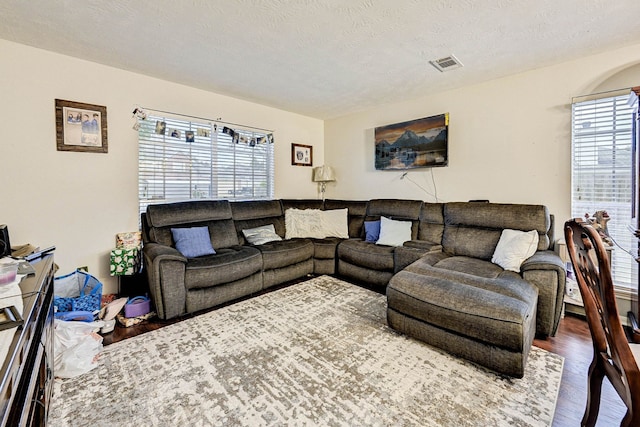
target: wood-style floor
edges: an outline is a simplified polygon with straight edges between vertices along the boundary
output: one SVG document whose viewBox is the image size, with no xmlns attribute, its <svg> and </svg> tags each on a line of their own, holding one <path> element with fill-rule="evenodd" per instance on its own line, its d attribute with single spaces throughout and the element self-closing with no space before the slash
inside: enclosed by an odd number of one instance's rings
<svg viewBox="0 0 640 427">
<path fill-rule="evenodd" d="M 561 320 L 559 329 L 556 336 L 543 340 L 538 339 L 534 340 L 534 345 L 565 357 L 564 368 L 553 425 L 555 427 L 572 427 L 579 426 L 584 412 L 587 393 L 586 387 L 588 367 L 591 361 L 592 353 L 591 339 L 587 323 L 583 318 L 568 315 Z M 597 426 L 618 426 L 626 411 L 626 408 L 606 378 L 604 383 L 601 403 Z M 156 319 L 128 328 L 124 328 L 118 325 L 113 332 L 105 335 L 103 342 L 106 345 L 177 322 L 177 320 L 164 321 Z"/>
<path fill-rule="evenodd" d="M 593 353 L 591 338 L 586 320 L 584 318 L 567 315 L 560 322 L 559 329 L 555 337 L 551 337 L 545 340 L 534 339 L 534 345 L 565 357 L 563 374 L 556 409 L 553 425 L 555 427 L 562 427 L 579 426 L 585 409 L 587 390 L 587 372 L 592 359 Z M 606 378 L 603 384 L 602 396 L 597 426 L 619 426 L 626 412 L 626 407 Z"/>
</svg>

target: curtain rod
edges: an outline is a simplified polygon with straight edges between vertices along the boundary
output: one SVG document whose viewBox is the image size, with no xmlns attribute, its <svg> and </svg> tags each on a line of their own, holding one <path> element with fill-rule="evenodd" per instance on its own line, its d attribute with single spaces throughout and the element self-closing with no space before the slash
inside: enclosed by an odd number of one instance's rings
<svg viewBox="0 0 640 427">
<path fill-rule="evenodd" d="M 274 130 L 245 125 L 228 122 L 222 121 L 221 118 L 215 119 L 200 117 L 160 110 L 146 107 L 142 106 L 141 109 L 153 112 L 167 114 L 184 117 L 201 120 L 207 121 L 215 123 L 224 124 L 233 126 L 237 126 L 250 129 L 259 130 L 271 133 L 275 132 Z"/>
<path fill-rule="evenodd" d="M 575 103 L 577 99 L 582 98 L 593 97 L 597 97 L 601 95 L 604 95 L 618 92 L 622 93 L 622 92 L 631 90 L 633 88 L 631 87 L 625 87 L 627 88 L 623 88 L 605 91 L 594 93 L 581 95 L 573 97 L 572 98 L 572 103 Z"/>
</svg>

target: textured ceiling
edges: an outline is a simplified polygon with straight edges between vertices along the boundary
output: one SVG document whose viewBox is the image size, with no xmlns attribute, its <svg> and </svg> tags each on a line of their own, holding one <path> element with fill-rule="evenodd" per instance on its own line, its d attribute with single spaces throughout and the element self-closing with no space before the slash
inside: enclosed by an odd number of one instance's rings
<svg viewBox="0 0 640 427">
<path fill-rule="evenodd" d="M 196 0 L 186 1 L 164 0 L 1 0 L 0 5 L 0 38 L 164 79 L 322 119 L 335 117 L 387 103 L 420 97 L 434 92 L 484 81 L 640 42 L 640 2 L 636 0 L 488 0 L 484 1 L 460 0 Z M 442 74 L 427 61 L 455 54 L 465 66 Z"/>
</svg>

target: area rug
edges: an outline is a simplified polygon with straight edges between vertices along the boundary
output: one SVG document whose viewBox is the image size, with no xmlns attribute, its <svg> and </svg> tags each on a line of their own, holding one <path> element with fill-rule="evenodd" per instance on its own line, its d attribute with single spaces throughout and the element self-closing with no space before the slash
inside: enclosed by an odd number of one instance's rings
<svg viewBox="0 0 640 427">
<path fill-rule="evenodd" d="M 532 349 L 523 379 L 511 379 L 445 353 L 395 332 L 386 325 L 386 297 L 325 275 L 244 301 L 105 347 L 100 356 L 99 366 L 85 375 L 67 380 L 55 379 L 48 426 L 121 426 L 142 425 L 165 426 L 270 426 L 292 425 L 321 426 L 546 426 L 552 423 L 563 366 L 563 358 L 537 348 Z"/>
</svg>

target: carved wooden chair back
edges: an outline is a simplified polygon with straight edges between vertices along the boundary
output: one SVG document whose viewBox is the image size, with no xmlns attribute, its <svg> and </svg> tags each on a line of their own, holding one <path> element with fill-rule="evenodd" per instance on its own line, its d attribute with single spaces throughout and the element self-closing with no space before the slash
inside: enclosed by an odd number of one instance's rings
<svg viewBox="0 0 640 427">
<path fill-rule="evenodd" d="M 631 351 L 620 319 L 613 287 L 613 283 L 609 261 L 604 245 L 597 231 L 579 218 L 565 222 L 564 233 L 568 251 L 581 294 L 594 348 L 594 356 L 589 368 L 587 405 L 581 426 L 594 426 L 599 411 L 602 383 L 606 375 L 628 409 L 621 426 L 640 426 L 640 371 Z"/>
</svg>

